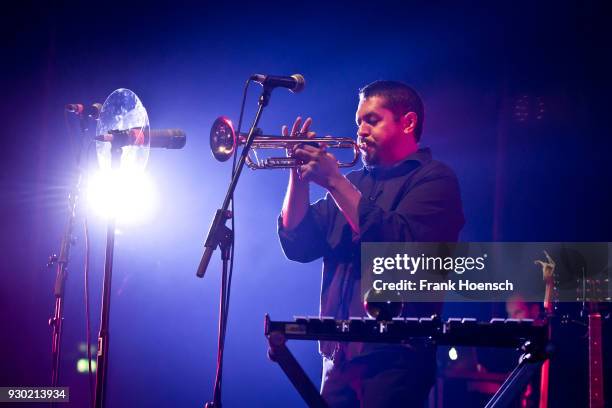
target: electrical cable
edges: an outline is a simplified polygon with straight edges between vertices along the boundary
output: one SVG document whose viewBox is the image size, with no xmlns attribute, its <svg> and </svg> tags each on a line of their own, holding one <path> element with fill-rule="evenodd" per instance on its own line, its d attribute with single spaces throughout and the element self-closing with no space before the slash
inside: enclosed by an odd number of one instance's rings
<svg viewBox="0 0 612 408">
<path fill-rule="evenodd" d="M 235 215 L 234 198 L 232 194 L 230 205 L 231 217 L 231 229 L 233 236 L 230 250 L 229 269 L 227 280 L 224 287 L 222 281 L 222 290 L 225 290 L 226 295 L 224 304 L 220 305 L 221 310 L 220 315 L 221 322 L 220 322 L 219 345 L 220 349 L 218 354 L 217 365 L 215 380 L 215 391 L 221 389 L 222 362 L 227 324 L 229 309 L 231 289 L 231 283 L 233 274 L 234 262 L 235 234 Z M 252 79 L 248 79 L 245 84 L 239 117 L 237 134 L 240 135 L 241 128 L 248 89 Z M 237 159 L 237 154 L 234 154 L 232 168 L 232 180 L 235 174 Z"/>
</svg>

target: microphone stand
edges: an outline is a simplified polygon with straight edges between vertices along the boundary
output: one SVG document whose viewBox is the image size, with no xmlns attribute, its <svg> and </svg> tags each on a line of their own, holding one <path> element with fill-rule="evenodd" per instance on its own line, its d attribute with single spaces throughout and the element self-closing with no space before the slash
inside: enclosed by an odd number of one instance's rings
<svg viewBox="0 0 612 408">
<path fill-rule="evenodd" d="M 98 340 L 97 362 L 95 396 L 95 407 L 100 408 L 104 407 L 107 378 L 108 354 L 109 350 L 109 322 L 113 260 L 116 218 L 114 214 L 108 221 L 104 271 L 103 290 L 101 304 L 101 314 L 99 335 Z M 111 170 L 119 168 L 122 151 L 122 147 L 128 144 L 127 138 L 116 138 L 111 143 Z"/>
<path fill-rule="evenodd" d="M 234 241 L 233 231 L 224 224 L 234 215 L 228 209 L 234 193 L 237 183 L 256 134 L 256 129 L 264 108 L 268 105 L 272 88 L 264 85 L 263 91 L 258 102 L 258 108 L 234 173 L 221 208 L 217 210 L 210 226 L 205 245 L 205 250 L 200 262 L 196 276 L 203 278 L 213 253 L 218 246 L 221 248 L 222 270 L 222 280 L 220 298 L 219 325 L 217 361 L 217 369 L 213 394 L 213 401 L 206 403 L 205 408 L 221 408 L 221 392 L 223 357 L 227 316 L 226 306 L 228 261 Z"/>
<path fill-rule="evenodd" d="M 54 287 L 55 304 L 53 317 L 48 320 L 49 325 L 52 329 L 52 373 L 51 386 L 55 387 L 59 386 L 59 379 L 61 356 L 61 342 L 64 314 L 64 296 L 68 265 L 71 246 L 74 242 L 72 234 L 74 222 L 82 178 L 82 170 L 80 165 L 82 141 L 79 141 L 79 149 L 77 157 L 77 179 L 69 196 L 69 215 L 64 234 L 61 243 L 59 258 L 56 254 L 50 256 L 48 266 L 56 265 L 56 277 Z M 80 128 L 82 139 L 87 131 L 87 117 L 80 115 Z"/>
<path fill-rule="evenodd" d="M 54 287 L 55 306 L 53 316 L 49 320 L 49 324 L 52 329 L 52 373 L 51 386 L 55 387 L 59 386 L 59 382 L 61 347 L 61 339 L 63 323 L 65 283 L 67 278 L 67 273 L 70 250 L 73 243 L 73 238 L 72 234 L 77 202 L 78 202 L 78 193 L 81 182 L 81 174 L 79 174 L 74 188 L 69 197 L 69 216 L 63 237 L 61 243 L 60 256 L 52 255 L 50 258 L 49 266 L 56 264 L 56 277 Z"/>
</svg>

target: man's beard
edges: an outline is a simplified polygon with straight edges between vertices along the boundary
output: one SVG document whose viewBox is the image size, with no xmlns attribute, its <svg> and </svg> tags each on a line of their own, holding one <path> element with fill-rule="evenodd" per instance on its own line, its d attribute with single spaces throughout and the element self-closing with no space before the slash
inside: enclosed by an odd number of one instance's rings
<svg viewBox="0 0 612 408">
<path fill-rule="evenodd" d="M 367 154 L 363 151 L 361 151 L 361 157 L 362 161 L 365 166 L 376 166 L 380 164 L 380 158 L 377 150 L 375 146 L 373 145 L 369 145 L 367 146 L 368 154 Z"/>
</svg>

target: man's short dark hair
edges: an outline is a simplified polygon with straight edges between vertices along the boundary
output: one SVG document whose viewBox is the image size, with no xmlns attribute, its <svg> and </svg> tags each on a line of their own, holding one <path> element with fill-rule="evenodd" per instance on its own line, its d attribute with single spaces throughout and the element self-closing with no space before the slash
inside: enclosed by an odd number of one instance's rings
<svg viewBox="0 0 612 408">
<path fill-rule="evenodd" d="M 417 142 L 420 140 L 422 132 L 424 119 L 424 108 L 422 100 L 416 91 L 409 86 L 401 82 L 384 80 L 377 80 L 365 86 L 359 90 L 359 94 L 360 98 L 368 98 L 374 96 L 384 97 L 384 107 L 392 112 L 396 121 L 402 116 L 409 112 L 415 112 L 417 116 L 417 124 L 414 133 Z"/>
</svg>

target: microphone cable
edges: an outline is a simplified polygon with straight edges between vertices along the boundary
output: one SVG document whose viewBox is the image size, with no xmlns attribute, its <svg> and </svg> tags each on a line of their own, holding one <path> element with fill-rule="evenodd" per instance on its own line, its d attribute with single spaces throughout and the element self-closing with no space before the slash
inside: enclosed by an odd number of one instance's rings
<svg viewBox="0 0 612 408">
<path fill-rule="evenodd" d="M 87 349 L 88 371 L 89 394 L 90 406 L 92 408 L 94 407 L 94 380 L 92 366 L 91 343 L 91 326 L 90 309 L 89 286 L 90 264 L 90 244 L 88 224 L 88 211 L 85 210 L 83 224 L 84 228 L 84 245 L 85 249 L 84 272 L 84 294 L 86 329 L 86 345 Z M 90 167 L 91 149 L 94 145 L 93 140 L 90 140 L 87 150 L 87 177 L 86 179 L 88 184 L 89 180 L 89 173 Z"/>
<path fill-rule="evenodd" d="M 87 133 L 88 128 L 84 122 L 80 123 L 81 133 L 81 138 L 77 141 L 75 135 L 77 133 L 70 124 L 68 112 L 64 110 L 64 121 L 69 137 L 69 143 L 72 156 L 74 157 L 78 180 L 76 189 L 71 194 L 77 194 L 77 199 L 82 201 L 83 199 L 81 192 L 84 178 L 88 183 L 91 151 L 93 145 L 93 140 L 87 140 Z M 91 352 L 91 332 L 90 327 L 91 323 L 90 314 L 89 285 L 90 263 L 90 245 L 89 232 L 87 220 L 87 211 L 84 211 L 83 223 L 84 241 L 84 248 L 85 252 L 83 268 L 84 272 L 84 296 L 86 340 L 88 367 L 89 405 L 93 408 L 94 404 L 93 396 L 94 392 L 93 374 Z M 86 154 L 86 167 L 85 171 L 81 164 L 82 160 L 83 146 L 84 142 L 87 143 Z M 79 204 L 78 200 L 74 209 L 75 215 Z M 80 121 L 89 120 L 84 118 L 79 118 Z"/>
<path fill-rule="evenodd" d="M 230 251 L 229 268 L 226 286 L 221 288 L 226 292 L 225 302 L 221 305 L 220 318 L 220 322 L 219 345 L 221 349 L 218 355 L 215 379 L 215 394 L 221 389 L 222 369 L 222 360 L 224 352 L 227 323 L 229 312 L 232 279 L 234 266 L 236 233 L 234 197 L 232 194 L 230 205 L 230 210 L 232 215 L 231 220 L 231 228 L 233 237 Z M 245 83 L 239 116 L 237 133 L 239 136 L 240 133 L 249 86 L 252 81 L 250 78 Z M 238 153 L 233 155 L 231 179 L 235 176 Z"/>
<path fill-rule="evenodd" d="M 234 245 L 232 245 L 230 255 L 230 265 L 228 277 L 228 284 L 226 301 L 226 320 L 227 318 L 227 312 L 229 309 L 229 304 L 231 285 L 232 278 L 233 272 L 234 260 L 235 236 L 236 236 L 235 229 L 235 213 L 234 198 L 232 194 L 231 203 L 231 210 L 232 214 L 231 223 L 231 228 L 233 232 L 234 238 Z M 241 131 L 241 127 L 243 119 L 245 104 L 247 97 L 248 91 L 248 87 L 252 81 L 250 78 L 245 82 L 245 86 L 243 92 L 243 97 L 239 117 L 237 134 L 239 135 Z M 232 178 L 234 177 L 236 169 L 237 159 L 237 154 L 233 154 L 232 173 Z"/>
</svg>

